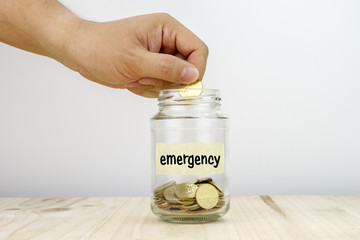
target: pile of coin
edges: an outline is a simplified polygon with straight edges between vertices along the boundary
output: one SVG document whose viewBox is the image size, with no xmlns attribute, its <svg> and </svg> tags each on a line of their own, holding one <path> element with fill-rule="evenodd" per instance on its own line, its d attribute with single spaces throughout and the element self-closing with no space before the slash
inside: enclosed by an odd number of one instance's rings
<svg viewBox="0 0 360 240">
<path fill-rule="evenodd" d="M 154 202 L 157 208 L 179 213 L 199 213 L 217 210 L 223 207 L 225 203 L 224 194 L 222 189 L 210 178 L 203 178 L 188 182 L 178 184 L 174 181 L 170 181 L 158 187 L 154 191 Z"/>
</svg>

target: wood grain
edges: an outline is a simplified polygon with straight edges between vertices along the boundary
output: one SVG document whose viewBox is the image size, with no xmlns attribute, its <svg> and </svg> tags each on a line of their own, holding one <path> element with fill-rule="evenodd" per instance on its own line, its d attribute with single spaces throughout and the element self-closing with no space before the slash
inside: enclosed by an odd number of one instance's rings
<svg viewBox="0 0 360 240">
<path fill-rule="evenodd" d="M 62 239 L 144 239 L 148 240 L 175 239 L 194 239 L 198 240 L 215 239 L 275 240 L 280 239 L 315 240 L 345 240 L 349 239 L 360 240 L 360 196 L 251 196 L 249 197 L 232 197 L 230 210 L 228 214 L 216 222 L 204 224 L 176 224 L 163 222 L 151 213 L 149 198 L 50 198 L 46 199 L 6 198 L 0 199 L 0 240 L 21 239 L 51 240 Z"/>
</svg>

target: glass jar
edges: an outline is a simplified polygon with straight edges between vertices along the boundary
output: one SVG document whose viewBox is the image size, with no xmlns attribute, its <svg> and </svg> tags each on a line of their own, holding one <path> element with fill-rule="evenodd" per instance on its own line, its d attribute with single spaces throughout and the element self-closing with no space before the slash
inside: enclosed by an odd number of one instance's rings
<svg viewBox="0 0 360 240">
<path fill-rule="evenodd" d="M 159 112 L 151 119 L 152 143 L 152 178 L 151 185 L 152 191 L 151 208 L 154 214 L 167 222 L 196 223 L 214 221 L 225 214 L 229 208 L 228 177 L 226 171 L 228 164 L 228 119 L 220 111 L 220 103 L 219 90 L 204 89 L 200 96 L 182 97 L 177 89 L 161 90 L 158 98 Z"/>
</svg>

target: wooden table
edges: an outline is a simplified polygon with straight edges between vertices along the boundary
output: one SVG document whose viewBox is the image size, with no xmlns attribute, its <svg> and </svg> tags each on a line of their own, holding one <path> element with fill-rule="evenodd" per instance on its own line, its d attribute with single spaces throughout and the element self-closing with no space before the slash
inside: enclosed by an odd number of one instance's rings
<svg viewBox="0 0 360 240">
<path fill-rule="evenodd" d="M 230 210 L 228 214 L 216 222 L 203 224 L 177 224 L 164 222 L 152 214 L 149 205 L 149 198 L 55 198 L 41 199 L 19 198 L 0 198 L 0 239 L 44 239 L 48 240 L 65 239 L 144 239 L 148 240 L 173 239 L 212 239 L 221 240 L 242 239 L 246 240 L 257 239 L 266 239 L 273 240 L 282 239 L 289 240 L 293 239 L 306 240 L 327 240 L 331 239 L 342 240 L 349 239 L 360 240 L 360 196 L 251 196 L 249 197 L 232 197 Z"/>
</svg>

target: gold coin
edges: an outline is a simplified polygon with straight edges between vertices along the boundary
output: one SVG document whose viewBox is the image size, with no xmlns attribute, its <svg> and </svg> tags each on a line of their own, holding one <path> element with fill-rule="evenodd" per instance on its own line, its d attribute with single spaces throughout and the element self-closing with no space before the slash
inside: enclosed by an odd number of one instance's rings
<svg viewBox="0 0 360 240">
<path fill-rule="evenodd" d="M 195 210 L 201 207 L 197 204 L 195 204 L 193 205 L 184 207 L 184 209 L 193 210 Z"/>
<path fill-rule="evenodd" d="M 181 200 L 177 200 L 177 203 L 184 205 L 191 205 L 195 203 L 195 198 L 191 199 Z"/>
<path fill-rule="evenodd" d="M 164 199 L 162 198 L 153 198 L 153 201 L 156 203 L 164 201 Z"/>
<path fill-rule="evenodd" d="M 210 209 L 214 207 L 215 207 L 218 202 L 219 198 L 219 193 L 218 191 L 213 185 L 209 184 L 201 184 L 196 192 L 196 200 L 199 205 L 203 208 L 206 209 Z"/>
<path fill-rule="evenodd" d="M 176 204 L 169 204 L 169 208 L 176 209 L 182 209 L 182 205 Z"/>
<path fill-rule="evenodd" d="M 194 183 L 196 184 L 205 183 L 212 182 L 212 178 L 208 177 L 204 177 L 206 178 L 196 179 L 198 180 Z"/>
<path fill-rule="evenodd" d="M 180 209 L 185 210 L 195 210 L 200 208 L 201 207 L 197 204 L 193 204 L 195 205 L 185 206 L 186 205 L 182 206 L 181 207 Z"/>
<path fill-rule="evenodd" d="M 200 179 L 195 179 L 188 182 L 189 183 L 195 184 L 195 183 Z"/>
<path fill-rule="evenodd" d="M 154 193 L 154 199 L 163 199 L 163 192 L 158 192 L 160 193 Z"/>
<path fill-rule="evenodd" d="M 183 183 L 176 185 L 175 191 L 175 195 L 181 199 L 190 199 L 195 197 L 196 192 L 198 188 L 198 186 L 194 184 L 190 183 Z"/>
<path fill-rule="evenodd" d="M 162 208 L 168 208 L 169 206 L 170 205 L 166 202 L 162 202 L 164 203 L 157 204 L 157 207 Z"/>
<path fill-rule="evenodd" d="M 164 197 L 167 201 L 172 202 L 176 202 L 177 199 L 175 195 L 175 191 L 176 185 L 172 185 L 168 187 L 164 190 L 163 195 L 164 193 Z"/>
<path fill-rule="evenodd" d="M 187 97 L 198 96 L 202 93 L 203 89 L 202 81 L 198 80 L 197 81 L 191 84 L 185 86 L 179 90 L 180 95 L 183 97 Z"/>
<path fill-rule="evenodd" d="M 223 196 L 224 192 L 223 194 L 223 190 L 214 182 L 212 181 L 208 182 L 215 187 L 219 192 L 220 196 Z"/>
</svg>

